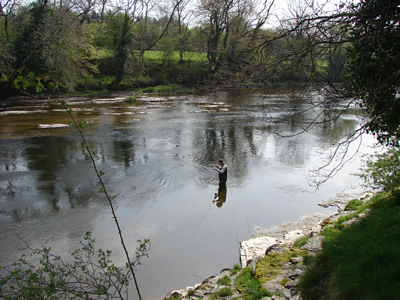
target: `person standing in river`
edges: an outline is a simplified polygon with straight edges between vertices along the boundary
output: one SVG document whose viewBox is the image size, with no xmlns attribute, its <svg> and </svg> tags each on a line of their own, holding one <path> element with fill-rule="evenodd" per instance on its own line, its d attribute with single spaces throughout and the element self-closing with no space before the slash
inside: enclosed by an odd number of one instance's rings
<svg viewBox="0 0 400 300">
<path fill-rule="evenodd" d="M 219 186 L 222 187 L 226 187 L 227 177 L 227 173 L 228 173 L 226 164 L 222 161 L 224 160 L 220 160 L 218 165 L 216 165 L 214 169 L 218 172 L 219 180 Z"/>
</svg>

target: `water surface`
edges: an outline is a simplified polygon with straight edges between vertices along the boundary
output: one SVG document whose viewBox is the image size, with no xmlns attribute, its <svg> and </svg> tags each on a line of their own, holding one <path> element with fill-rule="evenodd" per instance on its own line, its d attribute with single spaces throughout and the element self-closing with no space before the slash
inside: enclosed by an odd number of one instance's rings
<svg viewBox="0 0 400 300">
<path fill-rule="evenodd" d="M 169 291 L 193 285 L 225 268 L 239 263 L 239 242 L 252 236 L 254 226 L 270 226 L 289 221 L 299 221 L 302 216 L 315 212 L 332 212 L 317 205 L 341 192 L 352 193 L 359 192 L 359 179 L 350 173 L 357 173 L 360 163 L 358 154 L 337 175 L 317 191 L 309 183 L 308 173 L 313 167 L 321 165 L 331 146 L 336 144 L 358 126 L 358 110 L 354 107 L 337 120 L 311 129 L 300 135 L 294 135 L 321 111 L 310 109 L 309 101 L 295 102 L 294 90 L 283 89 L 239 90 L 207 96 L 182 96 L 176 97 L 144 96 L 136 103 L 124 103 L 124 97 L 92 100 L 71 99 L 67 101 L 77 114 L 77 119 L 89 123 L 84 132 L 91 149 L 99 156 L 97 164 L 105 174 L 104 179 L 110 194 L 116 196 L 114 203 L 124 237 L 133 255 L 137 239 L 150 238 L 152 247 L 149 258 L 143 261 L 136 274 L 145 299 L 158 299 Z M 32 248 L 48 244 L 57 254 L 64 254 L 76 247 L 86 231 L 92 231 L 99 247 L 112 250 L 115 263 L 124 264 L 124 258 L 107 202 L 98 192 L 99 186 L 76 129 L 67 125 L 69 118 L 60 105 L 51 101 L 33 102 L 28 101 L 11 106 L 2 105 L 0 112 L 0 264 L 7 265 L 21 253 L 25 240 Z M 220 158 L 228 164 L 228 178 L 226 200 L 222 203 L 213 203 L 214 196 L 218 191 L 218 175 L 212 168 Z M 313 90 L 304 95 L 307 100 L 317 100 L 321 97 Z M 297 115 L 283 121 L 279 118 L 297 112 Z M 364 145 L 372 145 L 372 139 L 364 136 Z M 321 114 L 320 119 L 332 118 L 332 114 Z M 135 298 L 133 283 L 129 298 Z M 367 147 L 361 147 L 363 153 L 371 150 Z M 275 133 L 292 137 L 280 138 Z"/>
</svg>

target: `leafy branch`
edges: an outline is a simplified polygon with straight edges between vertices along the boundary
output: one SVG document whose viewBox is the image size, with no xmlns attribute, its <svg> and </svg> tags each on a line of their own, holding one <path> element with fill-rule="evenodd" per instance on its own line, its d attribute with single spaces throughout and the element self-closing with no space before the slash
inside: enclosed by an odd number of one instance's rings
<svg viewBox="0 0 400 300">
<path fill-rule="evenodd" d="M 27 246 L 32 252 L 28 255 L 22 255 L 21 258 L 12 264 L 12 269 L 4 276 L 0 276 L 0 295 L 2 299 L 69 299 L 73 298 L 92 299 L 123 299 L 124 294 L 127 294 L 127 286 L 131 277 L 131 269 L 127 266 L 123 268 L 115 266 L 110 259 L 111 251 L 99 249 L 95 252 L 95 240 L 91 237 L 91 233 L 87 232 L 79 248 L 70 253 L 73 259 L 72 263 L 66 263 L 60 257 L 51 253 L 51 247 L 45 247 L 32 249 Z M 140 264 L 140 260 L 143 256 L 147 256 L 148 249 L 148 240 L 145 240 L 136 251 L 136 259 L 130 266 Z M 39 266 L 30 262 L 39 256 Z"/>
</svg>

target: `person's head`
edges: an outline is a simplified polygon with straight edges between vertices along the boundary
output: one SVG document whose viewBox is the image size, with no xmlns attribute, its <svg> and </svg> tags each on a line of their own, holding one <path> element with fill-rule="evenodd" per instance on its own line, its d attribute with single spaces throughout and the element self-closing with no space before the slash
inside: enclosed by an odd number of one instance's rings
<svg viewBox="0 0 400 300">
<path fill-rule="evenodd" d="M 224 164 L 223 160 L 219 160 L 219 164 L 222 165 Z"/>
</svg>

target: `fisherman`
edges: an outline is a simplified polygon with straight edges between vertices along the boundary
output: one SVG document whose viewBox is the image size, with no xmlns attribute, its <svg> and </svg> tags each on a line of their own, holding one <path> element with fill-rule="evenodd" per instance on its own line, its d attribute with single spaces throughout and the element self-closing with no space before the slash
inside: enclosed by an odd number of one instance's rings
<svg viewBox="0 0 400 300">
<path fill-rule="evenodd" d="M 227 176 L 227 172 L 228 173 L 226 164 L 222 161 L 224 160 L 219 160 L 219 163 L 220 164 L 216 165 L 214 169 L 218 172 L 219 180 L 219 187 L 226 187 Z"/>
</svg>

